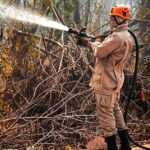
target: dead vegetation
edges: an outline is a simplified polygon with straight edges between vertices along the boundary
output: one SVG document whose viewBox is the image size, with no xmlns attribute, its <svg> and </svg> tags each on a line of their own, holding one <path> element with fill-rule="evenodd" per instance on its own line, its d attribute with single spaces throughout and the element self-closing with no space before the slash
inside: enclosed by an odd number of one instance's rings
<svg viewBox="0 0 150 150">
<path fill-rule="evenodd" d="M 63 149 L 69 150 L 74 149 L 85 149 L 91 146 L 99 145 L 97 144 L 100 140 L 103 144 L 103 139 L 98 138 L 99 129 L 97 125 L 95 113 L 95 101 L 93 93 L 88 84 L 92 73 L 92 68 L 94 61 L 92 54 L 89 49 L 77 47 L 73 37 L 68 37 L 68 35 L 46 29 L 47 35 L 41 31 L 37 33 L 33 32 L 34 27 L 28 27 L 22 24 L 17 24 L 13 22 L 10 27 L 8 26 L 3 27 L 3 35 L 1 37 L 0 68 L 1 73 L 0 78 L 0 143 L 1 149 L 6 148 L 24 149 L 30 146 L 34 147 L 39 146 L 45 150 L 50 149 L 62 150 Z M 149 109 L 142 109 L 135 101 L 129 110 L 128 123 L 131 135 L 135 140 L 141 144 L 148 143 L 150 138 L 150 128 Z M 147 108 L 150 108 L 149 98 L 149 61 L 144 66 L 141 62 L 139 78 L 143 81 L 145 94 L 146 94 L 145 101 Z M 141 45 L 141 51 L 149 47 L 146 44 Z M 140 118 L 136 113 L 141 110 Z M 132 64 L 129 68 L 133 68 Z"/>
</svg>

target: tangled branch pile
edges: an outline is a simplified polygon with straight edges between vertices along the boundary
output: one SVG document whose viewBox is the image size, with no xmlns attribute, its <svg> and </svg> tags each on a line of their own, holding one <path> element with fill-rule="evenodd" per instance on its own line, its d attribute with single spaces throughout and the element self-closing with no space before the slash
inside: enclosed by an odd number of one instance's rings
<svg viewBox="0 0 150 150">
<path fill-rule="evenodd" d="M 92 53 L 89 49 L 81 48 L 77 46 L 72 37 L 68 37 L 68 35 L 48 29 L 44 29 L 37 31 L 37 27 L 20 24 L 16 24 L 14 21 L 10 26 L 5 27 L 1 29 L 0 44 L 0 114 L 1 118 L 0 123 L 0 149 L 14 148 L 19 149 L 25 149 L 28 147 L 33 147 L 37 150 L 37 147 L 45 149 L 65 149 L 72 147 L 76 149 L 84 149 L 88 141 L 98 134 L 99 130 L 95 115 L 95 98 L 88 84 L 92 73 L 92 67 L 94 63 L 94 59 Z M 137 141 L 142 143 L 150 139 L 149 130 L 150 122 L 149 118 L 150 112 L 148 108 L 150 108 L 149 97 L 147 97 L 147 109 L 143 110 L 143 107 L 134 101 L 131 106 L 129 116 L 129 126 L 131 129 L 133 138 Z M 143 62 L 141 62 L 139 78 L 144 82 L 144 90 L 150 93 L 148 89 L 150 88 L 149 80 L 149 63 L 148 59 L 145 59 L 146 64 L 143 68 Z M 149 45 L 141 45 L 141 52 L 149 52 Z M 140 119 L 146 120 L 144 125 L 143 121 L 139 122 L 137 114 L 140 110 Z M 147 34 L 143 32 L 143 38 L 147 39 Z M 47 4 L 43 5 L 40 5 L 46 10 Z M 149 38 L 146 42 L 143 40 L 145 44 L 149 42 Z M 64 7 L 71 7 L 68 5 L 64 5 Z M 87 16 L 85 22 L 89 21 Z M 130 68 L 133 69 L 133 65 L 131 64 Z"/>
<path fill-rule="evenodd" d="M 44 142 L 48 143 L 53 146 L 65 144 L 65 142 L 63 141 L 72 142 L 71 137 L 77 137 L 79 142 L 79 136 L 84 134 L 89 125 L 88 121 L 92 121 L 94 117 L 93 112 L 94 105 L 92 101 L 93 95 L 88 85 L 88 83 L 90 76 L 90 71 L 87 65 L 85 65 L 80 49 L 73 48 L 71 43 L 64 45 L 58 42 L 49 39 L 41 35 L 41 37 L 30 34 L 24 31 L 13 30 L 9 29 L 7 32 L 8 39 L 5 40 L 1 46 L 2 47 L 1 56 L 1 63 L 4 64 L 1 68 L 2 75 L 1 78 L 1 104 L 4 108 L 2 116 L 4 120 L 1 120 L 1 145 L 5 147 L 18 146 L 25 147 L 29 144 L 37 143 L 37 145 Z M 91 115 L 90 120 L 87 114 Z"/>
<path fill-rule="evenodd" d="M 65 43 L 59 39 L 57 41 L 52 38 L 46 38 L 42 33 L 38 36 L 30 33 L 25 29 L 20 30 L 7 28 L 4 35 L 1 46 L 1 84 L 0 88 L 1 92 L 1 113 L 0 130 L 0 142 L 1 148 L 19 148 L 23 149 L 29 146 L 43 146 L 43 148 L 57 149 L 61 149 L 68 145 L 72 145 L 79 149 L 80 148 L 84 148 L 88 140 L 97 135 L 99 130 L 96 126 L 95 107 L 94 95 L 88 85 L 91 74 L 90 64 L 92 64 L 92 53 L 87 49 L 81 49 L 76 46 L 73 40 L 68 40 L 67 44 L 61 44 Z M 132 128 L 136 126 L 140 127 L 140 124 L 136 125 L 136 122 L 130 123 Z M 146 128 L 141 134 L 148 132 L 149 121 Z M 139 132 L 135 131 L 135 136 L 140 137 Z M 150 137 L 145 134 L 144 139 Z"/>
</svg>

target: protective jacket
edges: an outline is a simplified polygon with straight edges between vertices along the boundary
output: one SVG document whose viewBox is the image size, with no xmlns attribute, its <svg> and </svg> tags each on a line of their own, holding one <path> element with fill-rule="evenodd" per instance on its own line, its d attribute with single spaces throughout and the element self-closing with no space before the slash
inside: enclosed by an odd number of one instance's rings
<svg viewBox="0 0 150 150">
<path fill-rule="evenodd" d="M 124 73 L 123 71 L 128 60 L 129 60 L 134 42 L 132 37 L 128 31 L 128 24 L 124 24 L 119 26 L 114 30 L 112 34 L 107 37 L 103 42 L 96 42 L 92 43 L 92 49 L 94 50 L 94 54 L 96 58 L 95 69 L 90 82 L 90 85 L 95 91 L 96 92 L 108 95 L 110 94 L 111 96 L 112 92 L 119 92 L 122 87 L 124 80 Z"/>
</svg>

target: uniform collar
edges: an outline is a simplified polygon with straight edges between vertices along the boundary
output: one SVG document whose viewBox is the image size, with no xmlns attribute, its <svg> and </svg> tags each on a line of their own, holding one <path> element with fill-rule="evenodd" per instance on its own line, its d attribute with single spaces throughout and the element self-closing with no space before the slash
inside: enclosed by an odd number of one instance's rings
<svg viewBox="0 0 150 150">
<path fill-rule="evenodd" d="M 116 31 L 117 32 L 125 30 L 128 30 L 129 29 L 128 24 L 128 23 L 124 24 L 118 26 L 111 31 L 114 32 Z"/>
</svg>

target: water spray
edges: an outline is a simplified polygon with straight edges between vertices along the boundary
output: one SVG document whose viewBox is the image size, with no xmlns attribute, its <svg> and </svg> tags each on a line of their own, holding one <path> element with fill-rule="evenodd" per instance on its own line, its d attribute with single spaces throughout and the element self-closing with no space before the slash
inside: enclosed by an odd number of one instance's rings
<svg viewBox="0 0 150 150">
<path fill-rule="evenodd" d="M 86 28 L 83 28 L 79 31 L 75 29 L 71 28 L 68 27 L 62 24 L 55 21 L 53 21 L 46 17 L 41 16 L 30 11 L 28 11 L 24 9 L 20 9 L 15 7 L 16 6 L 11 6 L 5 5 L 0 3 L 0 17 L 4 19 L 11 19 L 23 22 L 23 23 L 27 23 L 39 25 L 41 26 L 55 29 L 68 32 L 70 34 L 75 34 L 76 36 L 85 37 L 94 41 L 95 37 L 86 33 Z"/>
<path fill-rule="evenodd" d="M 0 17 L 4 19 L 11 19 L 23 22 L 23 23 L 27 23 L 39 25 L 45 27 L 52 28 L 64 31 L 69 31 L 69 28 L 66 26 L 55 21 L 53 21 L 48 18 L 41 16 L 40 15 L 24 9 L 20 9 L 13 6 L 11 6 L 5 5 L 0 3 Z"/>
</svg>

